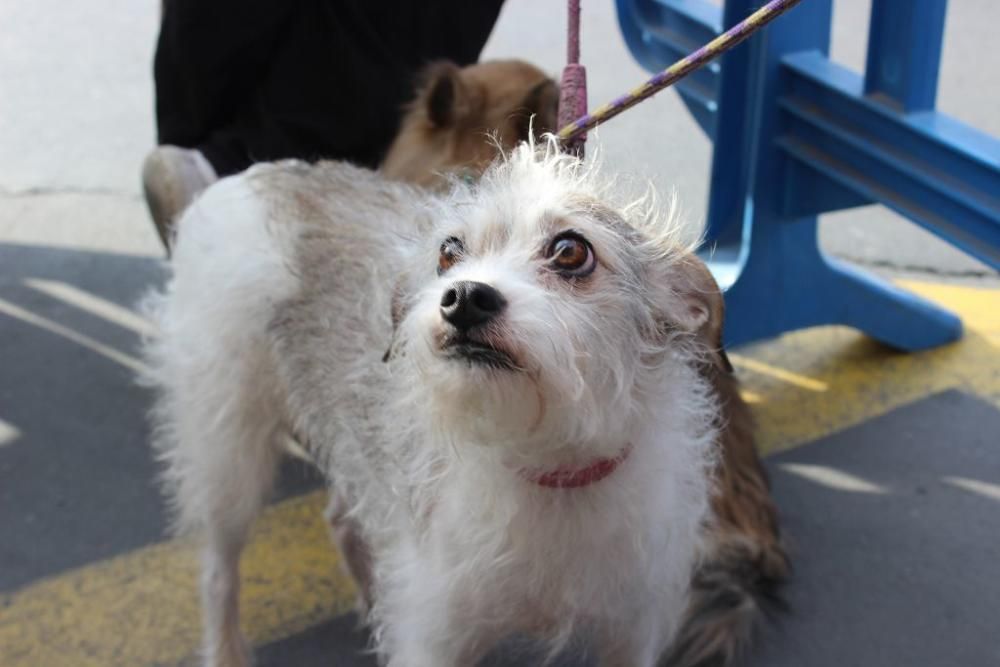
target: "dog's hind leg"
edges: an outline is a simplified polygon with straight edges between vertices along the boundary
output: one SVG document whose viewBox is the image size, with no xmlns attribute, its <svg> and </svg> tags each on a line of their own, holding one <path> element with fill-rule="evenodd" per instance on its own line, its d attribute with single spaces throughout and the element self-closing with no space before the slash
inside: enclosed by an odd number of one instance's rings
<svg viewBox="0 0 1000 667">
<path fill-rule="evenodd" d="M 228 374 L 197 377 L 189 376 L 183 386 L 189 399 L 198 394 L 199 406 L 190 405 L 178 415 L 178 441 L 172 454 L 168 475 L 174 478 L 174 499 L 182 525 L 195 532 L 203 543 L 201 591 L 204 632 L 204 665 L 214 667 L 244 667 L 250 664 L 250 654 L 239 628 L 239 560 L 253 523 L 260 513 L 271 490 L 281 454 L 279 434 L 283 433 L 279 400 L 272 393 L 273 377 L 260 366 L 262 360 L 250 347 L 241 351 Z"/>
<path fill-rule="evenodd" d="M 290 296 L 296 285 L 287 268 L 290 244 L 270 232 L 266 209 L 243 178 L 230 178 L 213 185 L 182 217 L 173 259 L 174 277 L 165 294 L 150 303 L 161 333 L 146 346 L 151 382 L 159 391 L 156 407 L 156 449 L 165 466 L 164 481 L 180 532 L 194 533 L 204 542 L 202 587 L 204 622 L 204 663 L 213 667 L 243 667 L 250 663 L 249 651 L 239 631 L 238 594 L 238 562 L 251 527 L 270 491 L 281 455 L 280 438 L 285 428 L 283 392 L 274 365 L 268 330 L 275 303 Z"/>
<path fill-rule="evenodd" d="M 160 366 L 160 375 L 168 379 L 157 410 L 162 423 L 157 445 L 167 467 L 164 477 L 179 531 L 196 535 L 203 544 L 201 589 L 204 620 L 204 665 L 214 667 L 244 667 L 250 664 L 248 651 L 239 630 L 238 597 L 238 561 L 252 526 L 268 497 L 282 453 L 279 436 L 282 432 L 280 402 L 273 392 L 274 376 L 266 372 L 266 358 L 248 344 L 236 345 L 229 339 L 231 358 L 225 357 L 226 370 L 199 368 L 179 360 Z M 219 342 L 208 335 L 199 342 L 199 351 L 206 351 Z"/>
<path fill-rule="evenodd" d="M 204 629 L 203 648 L 203 659 L 205 667 L 246 667 L 252 663 L 250 650 L 239 629 L 239 558 L 246 539 L 241 535 L 214 535 L 208 539 L 202 558 L 202 574 L 201 593 Z"/>
<path fill-rule="evenodd" d="M 238 347 L 227 373 L 188 377 L 183 386 L 190 403 L 177 414 L 178 441 L 172 453 L 168 474 L 174 478 L 174 499 L 182 525 L 194 530 L 203 542 L 201 591 L 204 629 L 204 665 L 214 667 L 244 667 L 250 664 L 250 654 L 240 632 L 238 602 L 240 556 L 253 524 L 269 495 L 281 456 L 279 435 L 283 432 L 279 399 L 273 394 L 274 376 L 267 372 L 266 356 L 249 345 Z M 212 340 L 204 340 L 202 345 L 211 346 Z"/>
<path fill-rule="evenodd" d="M 215 461 L 215 472 L 210 483 L 212 490 L 203 495 L 205 505 L 201 590 L 204 630 L 204 665 L 212 667 L 244 667 L 251 664 L 250 652 L 240 630 L 239 613 L 239 561 L 253 523 L 259 514 L 270 491 L 280 456 L 274 439 L 277 420 L 267 424 L 266 416 L 273 406 L 250 403 L 241 416 L 232 415 L 235 420 L 227 434 L 213 433 L 214 437 L 232 438 L 219 450 L 230 450 L 234 457 L 227 462 Z"/>
<path fill-rule="evenodd" d="M 371 553 L 362 533 L 359 522 L 348 514 L 347 501 L 335 490 L 331 496 L 325 512 L 325 516 L 330 527 L 332 538 L 340 551 L 344 568 L 354 581 L 357 588 L 356 610 L 362 621 L 366 619 L 372 604 L 373 584 L 372 561 Z"/>
</svg>

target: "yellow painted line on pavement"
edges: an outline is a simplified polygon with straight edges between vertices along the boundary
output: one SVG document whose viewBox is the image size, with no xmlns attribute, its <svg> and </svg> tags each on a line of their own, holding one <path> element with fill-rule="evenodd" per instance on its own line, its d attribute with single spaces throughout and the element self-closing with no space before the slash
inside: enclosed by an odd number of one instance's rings
<svg viewBox="0 0 1000 667">
<path fill-rule="evenodd" d="M 824 382 L 775 366 L 761 362 L 757 360 L 734 353 L 727 355 L 735 368 L 770 377 L 810 391 L 821 392 L 828 390 L 828 385 Z"/>
<path fill-rule="evenodd" d="M 7 667 L 135 667 L 178 663 L 196 652 L 200 636 L 200 616 L 197 593 L 197 565 L 194 545 L 182 540 L 155 545 L 38 582 L 12 594 L 0 596 L 0 665 Z M 317 492 L 271 506 L 257 526 L 254 539 L 242 563 L 242 597 L 243 627 L 253 643 L 263 643 L 282 639 L 349 610 L 354 588 L 339 566 L 339 559 L 328 538 L 322 515 L 323 494 Z"/>
<path fill-rule="evenodd" d="M 892 352 L 855 332 L 837 326 L 787 334 L 776 340 L 743 347 L 737 357 L 754 362 L 738 368 L 759 425 L 760 441 L 766 450 L 778 450 L 818 438 L 945 389 L 960 388 L 1000 405 L 1000 291 L 906 282 L 907 287 L 957 312 L 965 321 L 968 335 L 955 345 L 913 355 Z M 0 597 L 0 665 L 7 667 L 137 667 L 175 664 L 195 653 L 200 635 L 195 556 L 191 544 L 168 541 L 35 583 L 19 591 Z M 353 602 L 353 587 L 342 571 L 321 517 L 323 498 L 319 492 L 270 507 L 257 529 L 255 540 L 243 559 L 243 627 L 255 645 L 282 639 L 347 611 Z M 830 483 L 858 485 L 858 480 L 823 471 Z"/>
<path fill-rule="evenodd" d="M 823 327 L 790 333 L 773 340 L 741 347 L 738 357 L 753 359 L 757 367 L 780 368 L 791 375 L 766 374 L 736 366 L 745 390 L 755 397 L 752 407 L 757 422 L 759 443 L 764 452 L 774 452 L 808 442 L 886 413 L 898 407 L 948 389 L 960 389 L 1000 406 L 1000 290 L 901 280 L 904 287 L 957 313 L 967 329 L 963 339 L 951 345 L 913 354 L 890 350 L 856 331 L 845 327 Z M 788 377 L 803 377 L 826 386 L 825 391 L 788 381 Z"/>
</svg>

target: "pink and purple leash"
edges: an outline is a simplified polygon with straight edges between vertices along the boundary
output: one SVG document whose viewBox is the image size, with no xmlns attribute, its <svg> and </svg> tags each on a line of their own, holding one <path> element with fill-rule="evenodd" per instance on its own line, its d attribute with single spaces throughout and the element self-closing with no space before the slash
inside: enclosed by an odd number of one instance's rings
<svg viewBox="0 0 1000 667">
<path fill-rule="evenodd" d="M 558 116 L 560 129 L 557 136 L 567 151 L 582 157 L 586 132 L 668 87 L 744 41 L 755 32 L 798 4 L 802 0 L 772 0 L 745 19 L 704 46 L 654 76 L 638 87 L 590 113 L 586 113 L 586 86 L 585 69 L 579 63 L 580 44 L 579 33 L 580 0 L 568 0 L 569 11 L 567 60 L 568 64 L 563 73 Z"/>
<path fill-rule="evenodd" d="M 558 112 L 558 127 L 564 127 L 587 114 L 586 69 L 579 63 L 580 55 L 580 0 L 568 0 L 567 55 L 567 64 L 562 74 Z M 564 149 L 582 158 L 586 135 L 582 133 L 576 137 L 564 140 Z"/>
</svg>

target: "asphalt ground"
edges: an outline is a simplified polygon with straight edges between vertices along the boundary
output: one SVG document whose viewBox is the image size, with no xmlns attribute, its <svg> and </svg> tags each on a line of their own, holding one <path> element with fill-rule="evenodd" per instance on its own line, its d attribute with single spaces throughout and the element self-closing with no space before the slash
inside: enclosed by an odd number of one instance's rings
<svg viewBox="0 0 1000 667">
<path fill-rule="evenodd" d="M 762 449 L 777 454 L 768 459 L 797 572 L 789 590 L 793 610 L 779 621 L 755 664 L 892 664 L 941 665 L 940 655 L 962 655 L 964 665 L 993 665 L 999 649 L 990 614 L 1000 596 L 998 522 L 1000 518 L 1000 309 L 997 289 L 909 282 L 906 286 L 960 313 L 970 330 L 960 344 L 912 355 L 899 354 L 844 328 L 820 328 L 737 349 L 731 355 L 757 416 Z M 149 326 L 131 308 L 147 287 L 161 283 L 165 272 L 159 260 L 85 251 L 4 244 L 0 246 L 0 366 L 4 371 L 0 397 L 5 434 L 0 451 L 0 591 L 0 662 L 4 667 L 106 665 L 173 665 L 189 663 L 198 643 L 196 567 L 192 545 L 168 539 L 143 420 L 151 397 L 135 384 L 138 342 Z M 244 625 L 267 665 L 372 664 L 362 652 L 366 638 L 349 615 L 353 589 L 340 572 L 321 517 L 322 491 L 306 463 L 288 461 L 279 494 L 259 526 L 243 564 Z"/>
<path fill-rule="evenodd" d="M 169 539 L 149 448 L 145 415 L 151 397 L 135 383 L 139 338 L 150 329 L 134 307 L 144 292 L 164 280 L 165 268 L 138 191 L 138 165 L 153 141 L 149 71 L 159 3 L 119 0 L 0 2 L 0 665 L 7 667 L 190 665 L 199 637 L 193 545 Z M 817 328 L 733 350 L 732 357 L 753 409 L 797 571 L 787 592 L 792 609 L 770 627 L 747 665 L 1000 665 L 997 617 L 1000 595 L 1000 288 L 996 275 L 886 211 L 870 208 L 825 217 L 820 235 L 828 250 L 871 268 L 961 315 L 968 333 L 958 344 L 913 355 L 899 354 L 844 328 Z M 303 462 L 288 461 L 277 497 L 258 528 L 244 564 L 244 625 L 263 665 L 372 665 L 350 611 L 352 590 L 325 533 L 318 479 Z M 690 220 L 703 216 L 709 146 L 674 96 L 667 93 L 608 126 L 589 146 L 603 145 L 607 168 L 653 179 L 663 189 L 676 188 Z M 942 109 L 996 135 L 1000 133 L 1000 51 L 989 38 L 1000 19 L 1000 4 L 989 0 L 953 0 L 949 5 L 940 99 Z M 562 59 L 562 4 L 509 0 L 485 56 L 522 56 L 557 71 Z M 610 2 L 584 2 L 583 46 L 594 105 L 645 77 L 621 43 Z M 833 55 L 850 66 L 863 63 L 867 0 L 837 0 Z M 518 647 L 507 647 L 494 663 L 531 664 Z"/>
</svg>

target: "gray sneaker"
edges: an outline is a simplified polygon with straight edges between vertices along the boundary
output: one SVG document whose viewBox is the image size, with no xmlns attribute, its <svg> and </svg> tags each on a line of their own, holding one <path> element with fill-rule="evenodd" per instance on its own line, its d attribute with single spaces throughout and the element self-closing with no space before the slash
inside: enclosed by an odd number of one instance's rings
<svg viewBox="0 0 1000 667">
<path fill-rule="evenodd" d="M 158 233 L 169 255 L 173 242 L 175 220 L 201 192 L 218 179 L 216 172 L 203 154 L 196 150 L 164 145 L 153 150 L 145 159 L 142 170 L 143 187 L 147 204 Z"/>
</svg>

